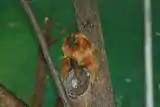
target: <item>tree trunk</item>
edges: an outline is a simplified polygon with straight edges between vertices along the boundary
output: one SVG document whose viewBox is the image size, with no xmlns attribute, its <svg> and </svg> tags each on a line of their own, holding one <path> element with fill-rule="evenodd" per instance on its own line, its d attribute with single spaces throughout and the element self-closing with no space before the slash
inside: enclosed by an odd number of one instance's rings
<svg viewBox="0 0 160 107">
<path fill-rule="evenodd" d="M 73 0 L 73 4 L 75 9 L 75 13 L 77 21 L 78 29 L 86 34 L 86 35 L 96 47 L 98 47 L 100 69 L 99 73 L 97 75 L 97 79 L 95 83 L 92 87 L 92 96 L 91 107 L 114 107 L 113 93 L 112 90 L 110 75 L 108 66 L 107 59 L 104 46 L 103 37 L 100 20 L 99 17 L 98 8 L 97 8 L 95 0 Z"/>
</svg>

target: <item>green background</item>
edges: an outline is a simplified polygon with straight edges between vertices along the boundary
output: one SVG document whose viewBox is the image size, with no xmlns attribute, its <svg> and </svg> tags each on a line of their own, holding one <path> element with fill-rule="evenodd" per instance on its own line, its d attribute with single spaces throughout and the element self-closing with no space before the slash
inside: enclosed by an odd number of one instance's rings
<svg viewBox="0 0 160 107">
<path fill-rule="evenodd" d="M 117 107 L 144 107 L 145 105 L 144 100 L 145 96 L 144 91 L 144 69 L 143 46 L 144 42 L 143 11 L 143 0 L 100 0 L 98 5 L 99 5 L 100 16 L 101 20 L 104 37 L 105 45 L 107 53 L 113 86 L 114 94 Z M 33 92 L 36 67 L 38 51 L 38 43 L 35 34 L 26 14 L 20 4 L 20 0 L 0 0 L 0 81 L 13 91 L 16 95 L 29 104 L 31 100 Z M 50 16 L 53 20 L 52 35 L 53 39 L 68 23 L 70 23 L 75 20 L 74 12 L 71 0 L 30 0 L 30 4 L 32 9 L 41 28 L 42 27 L 42 23 L 45 16 Z M 160 3 L 158 0 L 154 0 L 152 4 L 153 12 L 153 47 L 154 69 L 154 81 L 155 103 L 155 107 L 160 107 L 160 77 L 160 72 L 158 72 L 160 66 L 158 66 L 160 57 L 160 52 L 159 48 L 160 44 L 159 40 L 160 38 L 160 20 L 160 14 L 158 13 L 160 9 Z M 54 44 L 50 49 L 53 59 L 59 68 L 60 66 L 60 60 L 62 56 L 61 49 L 61 45 L 63 41 L 63 37 L 71 33 L 76 32 L 76 24 L 72 24 L 74 25 L 66 30 L 68 31 L 63 34 L 58 43 Z M 53 107 L 57 96 L 57 90 L 54 86 L 54 84 L 48 77 L 47 81 L 44 102 L 44 107 Z"/>
</svg>

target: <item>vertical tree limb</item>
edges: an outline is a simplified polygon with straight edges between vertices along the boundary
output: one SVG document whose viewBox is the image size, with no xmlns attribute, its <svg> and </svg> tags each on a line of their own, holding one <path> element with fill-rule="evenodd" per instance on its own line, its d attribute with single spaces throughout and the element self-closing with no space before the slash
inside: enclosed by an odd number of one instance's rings
<svg viewBox="0 0 160 107">
<path fill-rule="evenodd" d="M 100 20 L 99 17 L 98 11 L 95 0 L 73 0 L 74 7 L 75 9 L 75 13 L 77 20 L 78 28 L 79 30 L 84 32 L 86 35 L 94 44 L 98 49 L 99 56 L 100 62 L 100 70 L 98 74 L 97 80 L 92 89 L 93 90 L 92 95 L 93 100 L 92 101 L 92 107 L 114 107 L 114 104 L 113 95 L 111 83 L 109 69 L 107 61 L 107 59 L 104 46 L 103 37 Z"/>
<path fill-rule="evenodd" d="M 39 45 L 39 50 L 38 57 L 37 66 L 36 75 L 35 82 L 34 93 L 34 97 L 33 95 L 34 99 L 32 105 L 32 107 L 40 107 L 42 106 L 43 98 L 44 91 L 45 85 L 46 75 L 47 77 L 46 72 L 46 65 L 45 60 L 43 56 L 43 53 L 40 46 Z M 46 17 L 45 18 L 43 24 L 43 33 L 47 43 L 48 47 L 49 47 L 58 41 L 66 31 L 67 29 L 73 25 L 73 22 L 66 25 L 61 31 L 61 32 L 52 39 L 50 33 L 51 35 L 51 28 L 52 22 L 50 18 Z M 60 107 L 61 104 L 62 106 L 61 98 L 58 96 L 57 102 L 55 106 L 56 107 Z"/>
<path fill-rule="evenodd" d="M 39 51 L 38 56 L 37 67 L 35 81 L 34 93 L 32 107 L 42 107 L 43 97 L 45 86 L 46 74 L 46 68 L 45 59 L 44 59 L 42 51 L 40 45 L 39 47 Z M 50 37 L 51 24 L 51 20 L 47 17 L 45 17 L 43 24 L 43 33 L 47 43 L 48 45 L 51 40 Z"/>
</svg>

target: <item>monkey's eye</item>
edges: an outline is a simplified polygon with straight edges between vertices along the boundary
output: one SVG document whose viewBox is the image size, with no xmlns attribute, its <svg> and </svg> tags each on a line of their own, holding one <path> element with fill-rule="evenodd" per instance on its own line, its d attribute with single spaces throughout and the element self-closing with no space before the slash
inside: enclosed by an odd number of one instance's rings
<svg viewBox="0 0 160 107">
<path fill-rule="evenodd" d="M 76 39 L 75 37 L 70 37 L 69 40 L 69 47 L 73 47 L 74 43 Z"/>
</svg>

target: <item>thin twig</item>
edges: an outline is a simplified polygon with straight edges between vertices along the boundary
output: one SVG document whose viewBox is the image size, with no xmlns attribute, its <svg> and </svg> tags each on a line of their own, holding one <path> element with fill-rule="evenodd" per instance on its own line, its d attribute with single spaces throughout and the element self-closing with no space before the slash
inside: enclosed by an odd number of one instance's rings
<svg viewBox="0 0 160 107">
<path fill-rule="evenodd" d="M 38 41 L 39 39 L 39 45 L 40 43 L 44 56 L 44 57 L 49 68 L 51 72 L 50 72 L 52 77 L 54 78 L 56 84 L 59 91 L 59 93 L 62 99 L 64 104 L 66 105 L 64 106 L 71 107 L 70 104 L 70 103 L 66 94 L 64 88 L 62 84 L 62 82 L 59 76 L 58 71 L 56 67 L 51 58 L 51 56 L 48 49 L 47 44 L 43 36 L 43 34 L 40 29 L 30 8 L 29 7 L 29 6 L 25 0 L 21 0 L 22 5 L 24 9 L 29 17 L 30 20 L 37 35 Z"/>
<path fill-rule="evenodd" d="M 35 82 L 34 97 L 33 95 L 34 99 L 32 105 L 32 107 L 41 107 L 42 105 L 43 96 L 45 85 L 46 74 L 45 71 L 45 62 L 42 51 L 41 52 L 41 48 L 39 45 L 39 51 L 37 64 L 36 77 Z M 53 40 L 50 35 L 51 31 L 51 23 L 52 23 L 50 18 L 46 17 L 45 17 L 43 25 L 43 33 L 45 37 L 48 47 L 49 47 L 58 41 L 67 30 L 67 29 L 73 25 L 73 21 L 67 24 L 61 31 L 58 35 L 54 36 Z M 57 102 L 55 107 L 60 107 L 61 103 L 62 105 L 61 99 L 58 95 L 58 97 Z"/>
<path fill-rule="evenodd" d="M 39 49 L 38 58 L 37 65 L 36 76 L 35 81 L 34 94 L 34 98 L 32 107 L 40 107 L 42 106 L 43 98 L 44 91 L 45 87 L 46 74 L 45 69 L 45 62 L 42 51 L 41 52 L 41 48 L 39 45 Z M 43 33 L 47 42 L 47 45 L 50 39 L 49 35 L 51 30 L 51 20 L 49 18 L 45 17 L 43 26 Z"/>
<path fill-rule="evenodd" d="M 58 97 L 54 107 L 61 107 L 63 105 L 62 101 L 60 97 Z"/>
<path fill-rule="evenodd" d="M 33 98 L 32 107 L 41 107 L 42 106 L 43 96 L 45 86 L 45 82 L 46 74 L 44 67 L 45 69 L 45 64 L 43 56 L 44 55 L 40 52 L 38 55 L 38 59 L 37 64 L 38 62 L 37 66 L 36 75 L 35 81 L 34 94 Z"/>
</svg>

